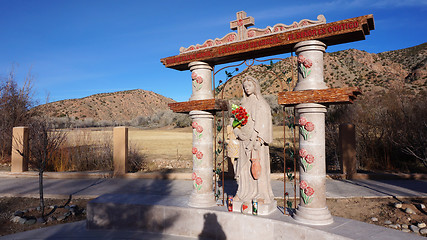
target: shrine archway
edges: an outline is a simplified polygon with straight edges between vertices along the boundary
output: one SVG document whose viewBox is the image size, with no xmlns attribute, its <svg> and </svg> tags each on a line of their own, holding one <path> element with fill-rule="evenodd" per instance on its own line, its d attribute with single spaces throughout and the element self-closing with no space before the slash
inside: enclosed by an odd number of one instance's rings
<svg viewBox="0 0 427 240">
<path fill-rule="evenodd" d="M 246 16 L 245 11 L 237 12 L 237 19 L 230 23 L 230 28 L 238 31 L 229 33 L 222 38 L 210 39 L 203 43 L 180 49 L 180 55 L 160 59 L 166 67 L 182 71 L 187 70 L 191 71 L 192 94 L 189 101 L 170 104 L 170 108 L 175 112 L 182 112 L 189 113 L 193 121 L 193 190 L 189 200 L 189 206 L 204 208 L 216 205 L 213 189 L 213 175 L 212 171 L 213 157 L 213 112 L 227 110 L 227 102 L 215 99 L 212 81 L 212 74 L 213 66 L 221 64 L 285 53 L 295 52 L 298 59 L 298 81 L 294 91 L 278 93 L 278 103 L 285 106 L 294 106 L 299 117 L 298 124 L 301 135 L 299 145 L 300 173 L 299 184 L 300 202 L 293 217 L 300 222 L 313 225 L 325 225 L 334 222 L 326 204 L 326 188 L 325 184 L 326 176 L 325 151 L 325 120 L 326 104 L 343 103 L 351 103 L 360 92 L 357 88 L 347 88 L 329 89 L 323 79 L 323 54 L 328 46 L 362 40 L 374 29 L 373 15 L 368 15 L 335 22 L 327 23 L 323 15 L 319 15 L 317 20 L 311 20 L 305 19 L 290 25 L 279 24 L 261 29 L 248 27 L 254 25 L 254 18 Z"/>
</svg>

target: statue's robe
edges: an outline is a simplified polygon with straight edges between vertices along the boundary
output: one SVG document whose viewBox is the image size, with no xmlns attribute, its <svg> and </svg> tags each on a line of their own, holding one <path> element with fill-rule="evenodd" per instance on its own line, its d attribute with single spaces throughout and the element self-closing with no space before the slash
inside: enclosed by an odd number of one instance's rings
<svg viewBox="0 0 427 240">
<path fill-rule="evenodd" d="M 237 196 L 239 200 L 249 202 L 256 198 L 261 203 L 269 203 L 273 201 L 274 197 L 271 186 L 270 170 L 269 145 L 273 140 L 272 127 L 271 111 L 269 106 L 265 99 L 260 95 L 259 84 L 255 81 L 256 87 L 255 93 L 244 97 L 242 101 L 242 106 L 247 110 L 249 117 L 247 124 L 241 127 L 240 129 L 236 128 L 235 133 L 240 142 L 240 151 L 236 175 L 238 184 Z M 261 173 L 258 179 L 256 181 L 251 172 L 251 158 L 254 151 L 258 153 L 254 158 L 259 158 L 261 169 Z"/>
</svg>

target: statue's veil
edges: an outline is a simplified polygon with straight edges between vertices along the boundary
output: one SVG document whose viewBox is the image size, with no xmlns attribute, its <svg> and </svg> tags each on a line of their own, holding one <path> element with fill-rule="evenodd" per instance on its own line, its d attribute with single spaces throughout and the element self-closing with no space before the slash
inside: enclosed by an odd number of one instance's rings
<svg viewBox="0 0 427 240">
<path fill-rule="evenodd" d="M 243 87 L 243 83 L 247 81 L 250 81 L 254 83 L 255 89 L 254 93 L 255 95 L 258 100 L 263 99 L 261 92 L 261 88 L 258 80 L 255 78 L 251 76 L 247 76 L 243 79 L 242 83 L 242 87 L 243 95 L 242 102 L 246 102 L 248 97 Z"/>
</svg>

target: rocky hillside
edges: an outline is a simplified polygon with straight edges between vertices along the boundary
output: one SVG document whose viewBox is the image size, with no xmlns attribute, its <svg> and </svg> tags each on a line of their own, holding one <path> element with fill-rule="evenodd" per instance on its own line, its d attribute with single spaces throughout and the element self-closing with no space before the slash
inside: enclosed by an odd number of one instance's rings
<svg viewBox="0 0 427 240">
<path fill-rule="evenodd" d="M 374 54 L 359 50 L 353 49 L 324 54 L 324 72 L 325 80 L 329 87 L 335 87 L 356 86 L 361 88 L 362 92 L 374 91 L 375 92 L 387 89 L 392 86 L 404 88 L 415 92 L 427 89 L 427 43 L 410 48 Z M 135 90 L 98 94 L 79 99 L 64 100 L 39 106 L 35 108 L 52 117 L 63 117 L 67 116 L 73 119 L 91 118 L 95 120 L 123 120 L 127 121 L 142 116 L 150 116 L 158 111 L 168 109 L 167 104 L 175 101 L 153 92 L 138 89 Z M 259 79 L 263 94 L 275 94 L 280 91 L 291 91 L 296 83 L 296 67 L 292 70 L 291 66 L 296 66 L 296 58 L 290 57 L 277 62 L 264 62 L 245 69 L 230 79 L 226 83 L 219 86 L 219 98 L 223 97 L 229 99 L 242 96 L 241 83 L 242 78 L 249 74 Z M 294 78 L 291 77 L 294 71 Z"/>
<path fill-rule="evenodd" d="M 154 92 L 137 89 L 136 90 L 122 91 L 110 93 L 104 93 L 92 95 L 81 99 L 73 99 L 58 101 L 38 106 L 34 109 L 40 111 L 53 117 L 65 117 L 67 116 L 73 119 L 78 119 L 91 118 L 95 120 L 131 120 L 140 116 L 149 116 L 159 111 L 169 109 L 167 104 L 175 101 L 171 99 L 155 93 Z"/>
<path fill-rule="evenodd" d="M 361 88 L 362 92 L 373 91 L 379 91 L 387 89 L 393 86 L 401 87 L 412 91 L 427 90 L 427 43 L 425 43 L 414 47 L 375 54 L 355 49 L 351 49 L 330 53 L 325 53 L 324 58 L 324 74 L 325 80 L 329 87 L 335 87 L 356 86 Z M 226 84 L 221 85 L 218 89 L 221 90 L 219 97 L 223 94 L 224 98 L 242 97 L 241 81 L 245 75 L 251 75 L 257 78 L 260 82 L 263 94 L 275 94 L 283 89 L 286 91 L 292 90 L 296 82 L 296 67 L 294 70 L 294 80 L 292 77 L 292 67 L 296 65 L 296 57 L 289 57 L 281 61 L 259 64 L 246 69 L 228 80 Z"/>
</svg>

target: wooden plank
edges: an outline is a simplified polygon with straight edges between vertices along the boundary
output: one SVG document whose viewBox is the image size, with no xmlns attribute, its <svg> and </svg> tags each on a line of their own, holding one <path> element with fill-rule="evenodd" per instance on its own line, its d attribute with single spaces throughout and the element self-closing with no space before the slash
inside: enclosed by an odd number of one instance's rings
<svg viewBox="0 0 427 240">
<path fill-rule="evenodd" d="M 215 99 L 208 99 L 206 100 L 198 100 L 183 102 L 172 103 L 168 104 L 169 108 L 174 112 L 181 113 L 189 113 L 189 112 L 194 110 L 207 111 L 218 111 L 222 110 L 227 111 L 228 109 L 228 102 L 227 100 Z"/>
<path fill-rule="evenodd" d="M 166 67 L 178 70 L 189 70 L 188 63 L 195 61 L 203 61 L 215 65 L 244 60 L 291 52 L 295 44 L 302 41 L 311 40 L 319 40 L 323 42 L 328 46 L 356 41 L 364 40 L 366 35 L 370 35 L 370 30 L 374 30 L 374 24 L 373 15 L 367 15 L 335 22 L 308 27 L 285 32 L 280 32 L 262 37 L 254 38 L 243 41 L 232 42 L 232 43 L 193 51 L 161 59 L 161 61 Z"/>
<path fill-rule="evenodd" d="M 346 88 L 336 88 L 316 90 L 293 91 L 287 92 L 280 92 L 278 95 L 278 103 L 282 105 L 294 105 L 304 103 L 324 103 L 328 104 L 335 103 L 333 104 L 344 103 L 352 103 L 357 97 L 361 92 L 359 88 L 355 87 L 348 87 Z"/>
</svg>

